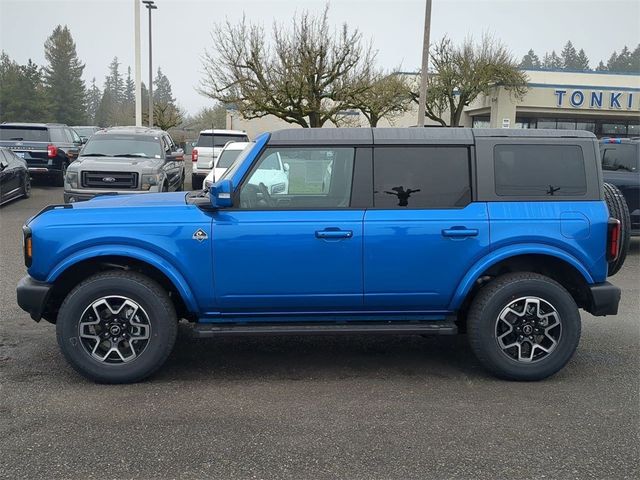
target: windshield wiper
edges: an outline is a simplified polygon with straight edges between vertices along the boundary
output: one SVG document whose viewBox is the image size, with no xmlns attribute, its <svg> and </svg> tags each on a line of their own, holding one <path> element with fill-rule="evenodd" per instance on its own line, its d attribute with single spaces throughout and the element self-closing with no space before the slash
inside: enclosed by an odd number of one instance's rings
<svg viewBox="0 0 640 480">
<path fill-rule="evenodd" d="M 22 137 L 13 137 L 8 139 L 11 141 L 21 141 L 25 139 Z"/>
<path fill-rule="evenodd" d="M 139 153 L 123 153 L 125 154 L 121 154 L 113 155 L 113 157 L 132 157 L 149 158 L 147 155 Z"/>
<path fill-rule="evenodd" d="M 89 153 L 85 154 L 81 154 L 80 156 L 85 157 L 103 157 L 108 156 L 108 155 L 100 153 Z"/>
</svg>

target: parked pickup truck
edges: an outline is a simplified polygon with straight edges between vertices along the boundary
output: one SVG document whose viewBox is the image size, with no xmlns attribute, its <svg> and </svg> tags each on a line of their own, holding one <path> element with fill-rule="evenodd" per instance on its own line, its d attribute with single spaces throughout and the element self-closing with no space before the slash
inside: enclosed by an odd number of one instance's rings
<svg viewBox="0 0 640 480">
<path fill-rule="evenodd" d="M 87 202 L 49 206 L 24 224 L 24 253 L 28 274 L 17 286 L 17 303 L 35 319 L 56 323 L 57 340 L 64 355 L 78 372 L 98 382 L 118 383 L 138 381 L 155 372 L 169 356 L 175 342 L 179 318 L 192 322 L 195 336 L 342 333 L 448 335 L 465 332 L 480 363 L 500 378 L 537 381 L 561 370 L 577 348 L 581 329 L 580 308 L 598 316 L 617 314 L 621 290 L 606 280 L 621 255 L 621 221 L 613 217 L 605 202 L 597 140 L 591 133 L 579 131 L 363 128 L 285 130 L 258 136 L 247 155 L 241 155 L 208 192 L 100 196 Z M 276 154 L 290 164 L 288 191 L 274 196 L 260 179 L 262 166 Z"/>
<path fill-rule="evenodd" d="M 57 186 L 63 186 L 67 167 L 77 156 L 82 143 L 77 133 L 67 126 L 62 124 L 42 123 L 1 123 L 0 128 L 0 147 L 6 147 L 25 160 L 29 171 L 32 176 L 45 176 Z"/>
</svg>

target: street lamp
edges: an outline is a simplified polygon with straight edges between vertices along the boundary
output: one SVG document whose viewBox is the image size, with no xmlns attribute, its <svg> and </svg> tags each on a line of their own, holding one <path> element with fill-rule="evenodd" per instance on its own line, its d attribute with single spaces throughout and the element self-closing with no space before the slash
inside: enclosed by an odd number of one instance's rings
<svg viewBox="0 0 640 480">
<path fill-rule="evenodd" d="M 142 0 L 149 13 L 149 111 L 148 115 L 149 121 L 149 127 L 153 127 L 153 81 L 152 58 L 152 18 L 151 13 L 153 9 L 159 8 L 155 5 L 154 0 Z"/>
</svg>

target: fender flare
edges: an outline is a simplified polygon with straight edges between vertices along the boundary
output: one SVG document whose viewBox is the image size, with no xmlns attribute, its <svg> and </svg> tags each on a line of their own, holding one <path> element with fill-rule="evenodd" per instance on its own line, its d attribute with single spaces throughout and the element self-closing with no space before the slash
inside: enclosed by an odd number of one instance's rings
<svg viewBox="0 0 640 480">
<path fill-rule="evenodd" d="M 475 282 L 484 271 L 496 264 L 511 257 L 532 254 L 551 256 L 563 261 L 575 268 L 583 277 L 588 284 L 594 283 L 593 277 L 580 261 L 573 256 L 558 248 L 549 245 L 537 244 L 522 244 L 515 246 L 506 246 L 492 252 L 482 258 L 473 265 L 459 283 L 455 293 L 449 305 L 449 310 L 453 311 L 457 310 L 461 306 L 467 295 L 471 290 Z"/>
<path fill-rule="evenodd" d="M 167 276 L 181 296 L 188 310 L 192 312 L 198 312 L 198 306 L 194 295 L 187 281 L 177 268 L 164 258 L 154 253 L 139 247 L 112 244 L 110 245 L 100 245 L 91 247 L 74 252 L 72 255 L 66 257 L 51 270 L 46 280 L 47 283 L 54 283 L 59 276 L 70 267 L 85 260 L 107 256 L 114 256 L 127 257 L 144 262 L 156 268 Z"/>
</svg>

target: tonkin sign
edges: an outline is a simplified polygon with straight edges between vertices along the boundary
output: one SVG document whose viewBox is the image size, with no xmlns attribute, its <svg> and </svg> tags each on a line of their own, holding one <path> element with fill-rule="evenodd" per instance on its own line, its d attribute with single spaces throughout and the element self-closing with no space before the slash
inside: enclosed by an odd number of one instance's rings
<svg viewBox="0 0 640 480">
<path fill-rule="evenodd" d="M 574 108 L 606 109 L 617 110 L 640 110 L 640 92 L 621 90 L 620 91 L 610 90 L 605 91 L 599 90 L 589 90 L 577 89 L 573 90 L 561 89 L 555 89 L 555 94 L 558 107 L 570 106 Z"/>
</svg>

